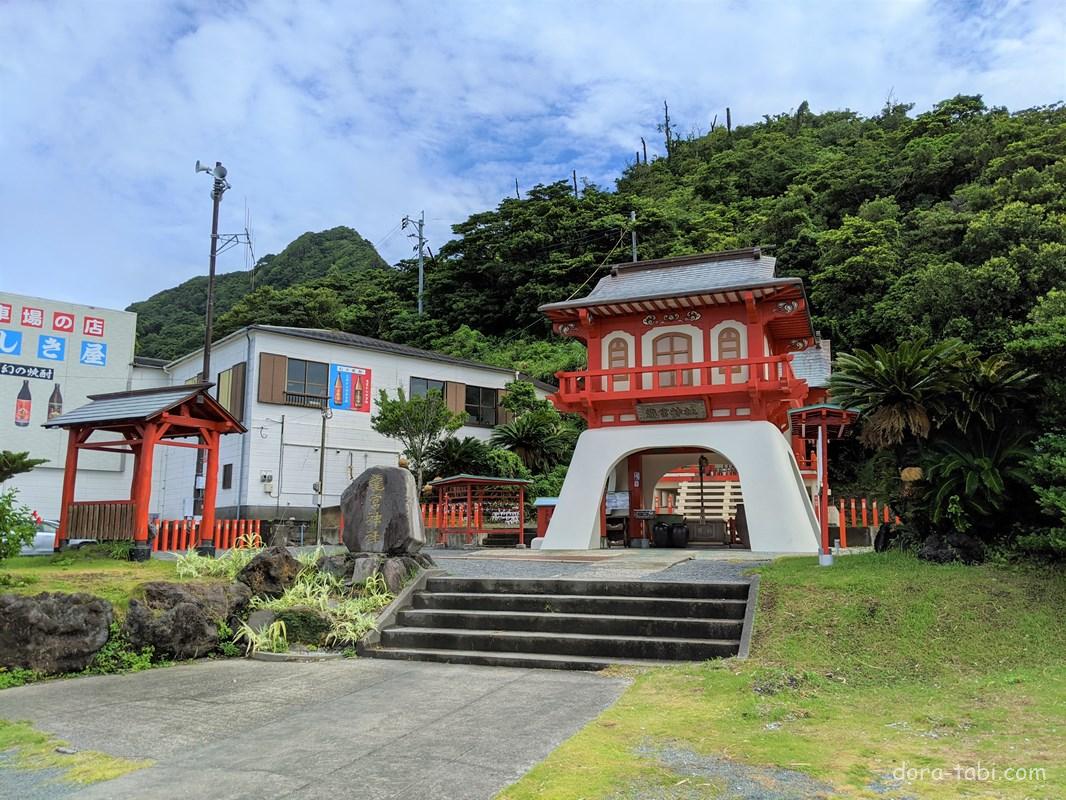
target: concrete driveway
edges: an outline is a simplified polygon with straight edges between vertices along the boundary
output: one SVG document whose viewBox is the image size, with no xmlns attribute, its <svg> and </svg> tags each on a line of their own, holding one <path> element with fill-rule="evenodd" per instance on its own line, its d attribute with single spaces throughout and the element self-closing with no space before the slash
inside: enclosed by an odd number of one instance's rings
<svg viewBox="0 0 1066 800">
<path fill-rule="evenodd" d="M 155 766 L 77 791 L 46 787 L 47 777 L 0 767 L 0 797 L 23 796 L 108 800 L 161 798 L 208 799 L 329 798 L 490 799 L 618 698 L 626 682 L 593 674 L 358 659 L 309 664 L 256 662 L 243 660 L 204 662 L 129 675 L 80 678 L 0 691 L 0 719 L 26 720 L 82 749 L 97 750 L 124 757 L 154 759 Z"/>
</svg>

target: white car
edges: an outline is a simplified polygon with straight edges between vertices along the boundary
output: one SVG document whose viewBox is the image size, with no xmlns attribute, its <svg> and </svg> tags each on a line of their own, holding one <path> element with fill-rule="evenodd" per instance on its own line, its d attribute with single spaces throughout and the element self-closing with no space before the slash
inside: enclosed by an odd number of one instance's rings
<svg viewBox="0 0 1066 800">
<path fill-rule="evenodd" d="M 22 547 L 19 554 L 23 556 L 44 555 L 52 555 L 54 551 L 55 539 L 59 524 L 57 520 L 40 520 L 32 543 Z M 96 539 L 73 539 L 66 543 L 65 548 L 77 549 L 86 544 L 96 544 Z"/>
</svg>

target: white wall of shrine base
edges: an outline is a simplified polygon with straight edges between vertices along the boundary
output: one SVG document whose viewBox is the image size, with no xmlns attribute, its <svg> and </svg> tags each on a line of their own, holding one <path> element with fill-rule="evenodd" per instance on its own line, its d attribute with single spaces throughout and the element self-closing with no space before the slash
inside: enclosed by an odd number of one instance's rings
<svg viewBox="0 0 1066 800">
<path fill-rule="evenodd" d="M 787 553 L 816 553 L 818 549 L 818 524 L 797 464 L 787 441 L 778 429 L 765 421 L 743 421 L 636 425 L 585 430 L 580 436 L 555 510 L 542 545 L 543 549 L 587 550 L 600 548 L 600 511 L 605 483 L 615 467 L 631 454 L 654 448 L 681 447 L 699 447 L 720 453 L 736 467 L 741 483 L 752 551 Z"/>
</svg>

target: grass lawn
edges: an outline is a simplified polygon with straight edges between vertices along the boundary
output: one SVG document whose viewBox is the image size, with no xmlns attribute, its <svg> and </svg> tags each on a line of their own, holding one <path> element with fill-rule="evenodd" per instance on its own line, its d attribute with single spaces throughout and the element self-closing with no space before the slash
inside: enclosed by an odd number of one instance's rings
<svg viewBox="0 0 1066 800">
<path fill-rule="evenodd" d="M 112 603 L 120 615 L 124 613 L 134 589 L 141 583 L 156 580 L 176 580 L 176 561 L 152 559 L 146 562 L 138 563 L 110 558 L 91 547 L 50 556 L 22 556 L 0 562 L 0 593 L 35 594 L 42 592 L 84 592 L 104 598 Z"/>
<path fill-rule="evenodd" d="M 69 749 L 66 742 L 35 729 L 26 722 L 11 722 L 0 719 L 0 754 L 13 756 L 11 764 L 17 768 L 34 770 L 49 769 L 59 771 L 59 780 L 79 784 L 90 784 L 115 778 L 125 774 L 151 765 L 152 761 L 137 761 L 119 758 L 95 751 L 57 752 L 57 748 Z"/>
<path fill-rule="evenodd" d="M 532 798 L 729 798 L 733 797 L 980 798 L 1066 798 L 1066 576 L 1060 571 L 996 567 L 935 566 L 900 553 L 841 557 L 833 568 L 819 568 L 814 558 L 785 558 L 759 570 L 762 580 L 751 658 L 635 671 L 634 682 L 619 701 L 498 797 L 513 800 Z M 744 780 L 766 792 L 737 789 Z"/>
</svg>

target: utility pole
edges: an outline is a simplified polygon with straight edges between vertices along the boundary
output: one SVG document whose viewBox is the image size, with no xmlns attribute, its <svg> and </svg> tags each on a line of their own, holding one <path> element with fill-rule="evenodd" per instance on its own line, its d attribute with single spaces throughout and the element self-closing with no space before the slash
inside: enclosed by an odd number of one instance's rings
<svg viewBox="0 0 1066 800">
<path fill-rule="evenodd" d="M 520 192 L 519 189 L 519 183 L 517 177 L 515 179 L 515 183 L 516 199 L 520 200 L 521 198 Z"/>
<path fill-rule="evenodd" d="M 211 374 L 210 365 L 211 349 L 213 334 L 213 301 L 218 243 L 218 226 L 220 202 L 223 194 L 231 186 L 226 182 L 227 169 L 217 160 L 214 168 L 203 166 L 197 160 L 195 172 L 208 172 L 214 179 L 211 195 L 213 202 L 212 225 L 209 264 L 209 270 L 205 316 L 205 338 L 201 381 L 209 383 Z"/>
<path fill-rule="evenodd" d="M 420 214 L 418 221 L 413 220 L 408 216 L 403 217 L 402 228 L 405 229 L 409 223 L 416 226 L 418 243 L 417 247 L 418 257 L 418 281 L 417 312 L 420 317 L 423 313 L 424 273 L 424 251 L 425 247 L 424 228 L 424 209 Z M 413 234 L 409 237 L 414 238 Z"/>
<path fill-rule="evenodd" d="M 578 187 L 576 174 L 576 170 L 572 170 L 572 176 L 574 192 L 575 199 L 577 199 L 579 195 L 578 194 Z"/>
<path fill-rule="evenodd" d="M 631 240 L 632 262 L 638 262 L 637 247 L 637 235 L 635 226 L 636 220 L 636 214 L 635 210 L 631 210 L 630 214 L 631 230 Z"/>
<path fill-rule="evenodd" d="M 319 474 L 317 487 L 318 501 L 316 531 L 316 546 L 322 546 L 322 533 L 325 469 L 326 434 L 326 422 L 333 416 L 327 401 L 323 401 L 321 431 L 319 467 Z"/>
<path fill-rule="evenodd" d="M 642 145 L 643 155 L 643 163 L 647 165 L 647 145 L 645 140 L 643 136 L 640 137 Z"/>
</svg>

